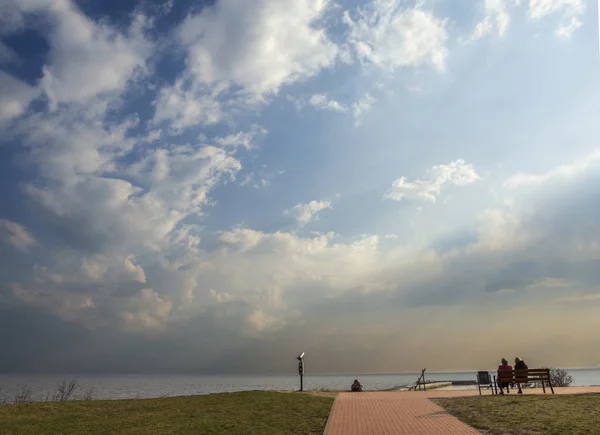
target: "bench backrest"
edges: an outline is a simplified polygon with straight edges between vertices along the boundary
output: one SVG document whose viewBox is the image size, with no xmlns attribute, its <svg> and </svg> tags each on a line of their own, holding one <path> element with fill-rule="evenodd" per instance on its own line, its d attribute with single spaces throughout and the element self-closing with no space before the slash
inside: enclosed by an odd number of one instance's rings
<svg viewBox="0 0 600 435">
<path fill-rule="evenodd" d="M 514 369 L 512 370 L 498 370 L 498 378 L 500 381 L 529 382 L 550 382 L 550 369 Z"/>
</svg>

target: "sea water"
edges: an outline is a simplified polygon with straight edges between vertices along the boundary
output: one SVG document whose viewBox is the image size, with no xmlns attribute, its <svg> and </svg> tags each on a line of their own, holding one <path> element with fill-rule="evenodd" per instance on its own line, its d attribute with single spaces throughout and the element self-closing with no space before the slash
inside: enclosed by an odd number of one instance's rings
<svg viewBox="0 0 600 435">
<path fill-rule="evenodd" d="M 31 399 L 37 401 L 42 400 L 56 392 L 57 384 L 66 380 L 75 379 L 79 382 L 73 398 L 83 398 L 89 391 L 94 399 L 120 399 L 161 397 L 255 390 L 299 390 L 299 377 L 295 375 L 109 375 L 30 375 L 0 374 L 0 400 L 13 401 L 16 394 L 24 387 L 31 389 Z M 304 390 L 347 390 L 355 379 L 359 379 L 366 390 L 383 390 L 414 383 L 421 373 L 379 374 L 314 374 L 306 373 L 304 379 Z M 574 385 L 583 386 L 600 385 L 600 369 L 573 369 L 568 371 L 574 380 Z M 425 380 L 430 381 L 476 381 L 475 372 L 446 372 L 442 373 L 426 373 Z"/>
</svg>

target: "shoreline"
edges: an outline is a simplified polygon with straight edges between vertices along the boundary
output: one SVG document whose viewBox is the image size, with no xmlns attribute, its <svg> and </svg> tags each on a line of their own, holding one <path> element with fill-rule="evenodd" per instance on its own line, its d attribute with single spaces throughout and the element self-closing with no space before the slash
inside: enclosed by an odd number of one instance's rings
<svg viewBox="0 0 600 435">
<path fill-rule="evenodd" d="M 256 390 L 243 390 L 222 392 L 187 394 L 168 396 L 141 397 L 129 398 L 115 398 L 111 399 L 103 398 L 91 398 L 85 399 L 78 397 L 65 400 L 55 400 L 51 399 L 39 400 L 28 400 L 21 402 L 12 402 L 4 400 L 0 400 L 0 406 L 16 406 L 34 404 L 45 404 L 99 402 L 134 401 L 149 401 L 165 399 L 176 399 L 200 397 L 237 395 L 238 394 L 264 393 L 296 394 L 313 396 L 334 398 L 343 393 L 362 394 L 352 392 L 348 389 L 343 389 L 339 390 L 335 389 L 329 390 L 324 389 L 316 390 L 286 390 L 258 389 Z M 369 390 L 365 390 L 361 393 L 412 393 L 430 395 L 427 393 L 441 393 L 445 396 L 449 394 L 450 396 L 468 394 L 478 390 L 475 388 L 447 388 L 452 386 L 450 382 L 441 382 L 429 384 L 426 391 L 420 390 L 410 389 L 406 387 L 399 387 L 391 389 Z M 564 394 L 600 394 L 600 385 L 591 385 L 589 386 L 578 386 L 556 387 L 554 388 Z M 542 388 L 524 389 L 524 391 L 530 390 L 535 393 Z M 596 390 L 591 393 L 588 390 Z M 580 393 L 576 391 L 581 389 Z"/>
<path fill-rule="evenodd" d="M 54 375 L 47 377 L 39 375 L 24 375 L 0 374 L 0 402 L 14 403 L 17 396 L 24 396 L 27 401 L 38 402 L 51 401 L 56 394 L 58 385 L 73 380 L 77 381 L 78 387 L 69 399 L 85 400 L 89 397 L 94 400 L 117 400 L 191 396 L 201 396 L 213 394 L 249 391 L 297 391 L 300 383 L 297 375 L 278 376 L 274 377 L 267 375 L 229 377 L 222 375 L 203 375 L 199 376 L 177 375 L 152 375 L 139 374 L 132 376 L 123 375 L 115 376 L 107 374 L 100 376 L 87 377 Z M 380 391 L 397 392 L 413 390 L 418 376 L 410 375 L 365 375 L 325 376 L 308 373 L 304 378 L 304 390 L 312 392 L 336 392 L 349 391 L 352 378 L 359 378 L 365 391 L 373 392 Z M 427 390 L 456 391 L 466 391 L 477 389 L 476 372 L 462 372 L 449 375 L 447 371 L 444 375 L 432 373 L 425 375 Z M 571 371 L 574 381 L 571 387 L 595 387 L 600 385 L 600 370 L 593 369 L 580 372 Z"/>
</svg>

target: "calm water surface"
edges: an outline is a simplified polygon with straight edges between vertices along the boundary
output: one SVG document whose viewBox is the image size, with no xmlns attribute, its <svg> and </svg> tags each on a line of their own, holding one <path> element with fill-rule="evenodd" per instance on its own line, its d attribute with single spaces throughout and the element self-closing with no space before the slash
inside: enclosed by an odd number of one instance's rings
<svg viewBox="0 0 600 435">
<path fill-rule="evenodd" d="M 0 374 L 0 398 L 12 401 L 17 392 L 24 386 L 31 387 L 33 400 L 43 400 L 46 395 L 55 393 L 57 383 L 73 378 L 77 379 L 80 385 L 75 396 L 81 398 L 88 390 L 93 389 L 95 399 L 116 399 L 160 397 L 254 390 L 295 390 L 299 388 L 299 378 L 295 375 L 238 376 L 226 375 L 50 375 L 14 375 Z M 392 374 L 375 374 L 313 375 L 306 373 L 304 381 L 305 390 L 329 389 L 334 390 L 348 389 L 354 379 L 358 377 L 367 390 L 378 390 L 391 388 L 415 382 L 420 374 L 414 373 Z M 574 377 L 574 384 L 583 386 L 600 385 L 600 369 L 574 369 L 568 371 Z M 455 372 L 453 373 L 430 373 L 426 375 L 426 380 L 448 381 L 475 380 L 475 372 Z"/>
</svg>

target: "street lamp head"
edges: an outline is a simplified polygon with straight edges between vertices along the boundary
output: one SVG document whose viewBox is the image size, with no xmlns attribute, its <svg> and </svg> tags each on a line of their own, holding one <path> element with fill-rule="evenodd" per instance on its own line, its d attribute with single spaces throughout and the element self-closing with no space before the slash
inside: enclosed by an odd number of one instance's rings
<svg viewBox="0 0 600 435">
<path fill-rule="evenodd" d="M 302 353 L 297 356 L 297 360 L 301 361 L 303 358 L 305 354 L 303 351 Z"/>
</svg>

